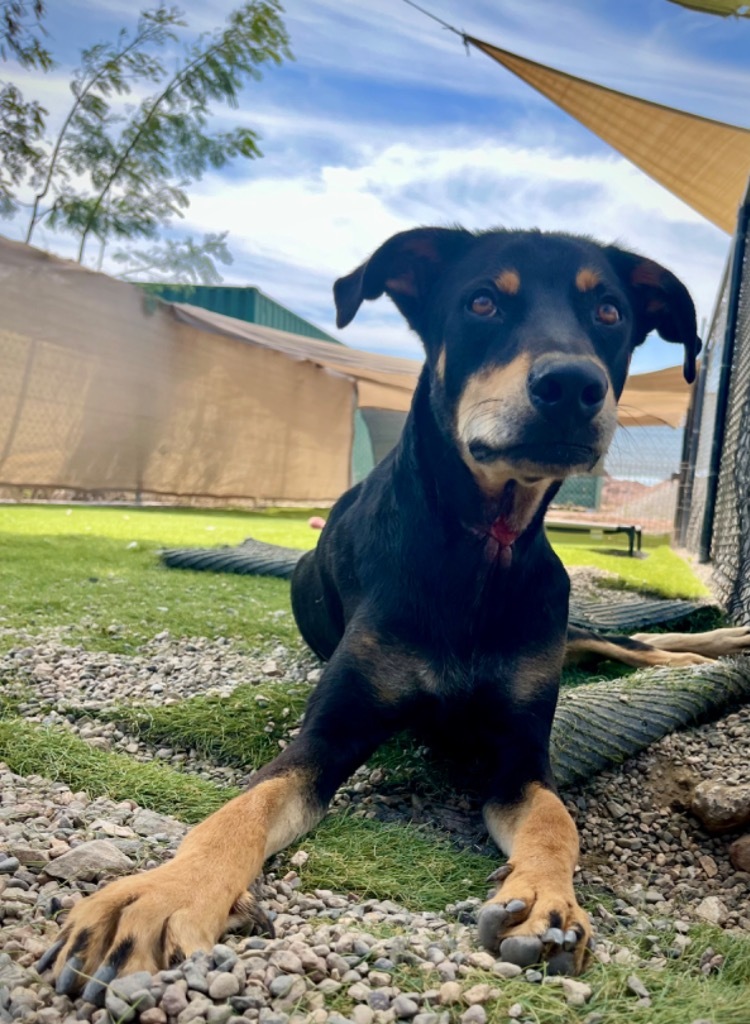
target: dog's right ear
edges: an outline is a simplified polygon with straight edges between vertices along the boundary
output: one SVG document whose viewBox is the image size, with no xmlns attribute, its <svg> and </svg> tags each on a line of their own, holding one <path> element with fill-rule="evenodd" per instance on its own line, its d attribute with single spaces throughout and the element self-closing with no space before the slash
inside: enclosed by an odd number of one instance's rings
<svg viewBox="0 0 750 1024">
<path fill-rule="evenodd" d="M 460 229 L 438 228 L 419 228 L 397 234 L 384 243 L 367 261 L 351 273 L 337 280 L 333 288 L 337 314 L 337 326 L 342 329 L 351 322 L 363 301 L 376 299 L 387 293 L 413 329 L 419 331 L 421 311 L 431 287 L 447 262 L 464 251 L 473 237 L 470 232 Z"/>
</svg>

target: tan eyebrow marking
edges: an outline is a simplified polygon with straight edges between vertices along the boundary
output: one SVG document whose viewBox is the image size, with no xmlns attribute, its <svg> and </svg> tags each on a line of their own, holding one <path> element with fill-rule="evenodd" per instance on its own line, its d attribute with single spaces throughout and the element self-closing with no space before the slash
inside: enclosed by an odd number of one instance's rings
<svg viewBox="0 0 750 1024">
<path fill-rule="evenodd" d="M 591 291 L 600 283 L 601 279 L 599 272 L 591 268 L 583 268 L 578 271 L 575 281 L 576 286 L 579 291 L 584 292 Z"/>
<path fill-rule="evenodd" d="M 495 279 L 495 283 L 500 291 L 511 296 L 517 294 L 521 286 L 520 276 L 517 270 L 513 269 L 504 269 Z"/>
</svg>

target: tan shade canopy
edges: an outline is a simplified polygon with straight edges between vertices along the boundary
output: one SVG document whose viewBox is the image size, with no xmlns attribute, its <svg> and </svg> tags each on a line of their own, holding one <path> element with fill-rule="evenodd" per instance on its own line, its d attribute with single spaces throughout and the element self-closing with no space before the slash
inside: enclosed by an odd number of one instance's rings
<svg viewBox="0 0 750 1024">
<path fill-rule="evenodd" d="M 656 371 L 633 375 L 629 378 L 618 406 L 618 417 L 620 425 L 627 427 L 638 426 L 667 426 L 675 428 L 684 426 L 692 388 L 686 384 L 681 367 L 677 366 Z"/>
<path fill-rule="evenodd" d="M 294 360 L 301 360 L 325 369 L 351 381 L 356 385 L 357 403 L 360 408 L 377 408 L 396 411 L 408 411 L 413 391 L 422 365 L 420 361 L 368 352 L 301 336 L 251 323 L 186 304 L 174 304 L 175 317 L 182 323 L 252 345 L 282 353 Z"/>
<path fill-rule="evenodd" d="M 536 89 L 706 218 L 728 233 L 734 233 L 737 215 L 750 173 L 750 130 L 704 118 L 615 91 L 542 65 L 466 35 L 464 40 L 489 56 Z"/>
<path fill-rule="evenodd" d="M 121 492 L 220 499 L 252 499 L 273 502 L 335 500 L 350 484 L 354 413 L 358 397 L 352 380 L 310 360 L 293 360 L 274 346 L 247 345 L 238 339 L 177 320 L 171 307 L 146 295 L 141 289 L 0 237 L 0 485 L 72 489 L 115 495 Z"/>
</svg>

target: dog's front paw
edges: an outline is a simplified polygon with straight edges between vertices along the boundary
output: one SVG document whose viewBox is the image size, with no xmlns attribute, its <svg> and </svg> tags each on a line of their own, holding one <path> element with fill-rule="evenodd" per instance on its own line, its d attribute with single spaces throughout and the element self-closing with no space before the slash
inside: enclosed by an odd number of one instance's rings
<svg viewBox="0 0 750 1024">
<path fill-rule="evenodd" d="M 178 962 L 197 950 L 209 950 L 226 930 L 246 922 L 261 924 L 258 906 L 246 890 L 232 891 L 225 878 L 194 877 L 194 868 L 189 862 L 183 865 L 178 858 L 158 868 L 115 881 L 78 903 L 71 912 L 58 941 L 41 959 L 37 966 L 40 972 L 54 966 L 57 993 L 73 995 L 83 988 L 82 996 L 88 1002 L 101 1004 L 107 987 L 117 975 L 143 970 L 153 973 Z"/>
<path fill-rule="evenodd" d="M 480 943 L 503 960 L 524 968 L 545 962 L 548 974 L 579 974 L 583 968 L 588 947 L 592 940 L 592 929 L 587 913 L 578 905 L 570 885 L 556 886 L 549 880 L 532 878 L 516 868 L 496 896 L 482 908 L 478 921 L 478 935 Z"/>
</svg>

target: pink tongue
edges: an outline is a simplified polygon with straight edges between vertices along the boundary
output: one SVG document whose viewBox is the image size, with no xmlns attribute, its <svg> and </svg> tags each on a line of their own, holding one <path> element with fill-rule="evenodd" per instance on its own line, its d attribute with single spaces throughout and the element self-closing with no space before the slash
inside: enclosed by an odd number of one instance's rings
<svg viewBox="0 0 750 1024">
<path fill-rule="evenodd" d="M 517 539 L 520 534 L 518 531 L 512 530 L 504 517 L 500 517 L 493 522 L 490 528 L 490 534 L 498 543 L 502 547 L 510 547 Z"/>
</svg>

